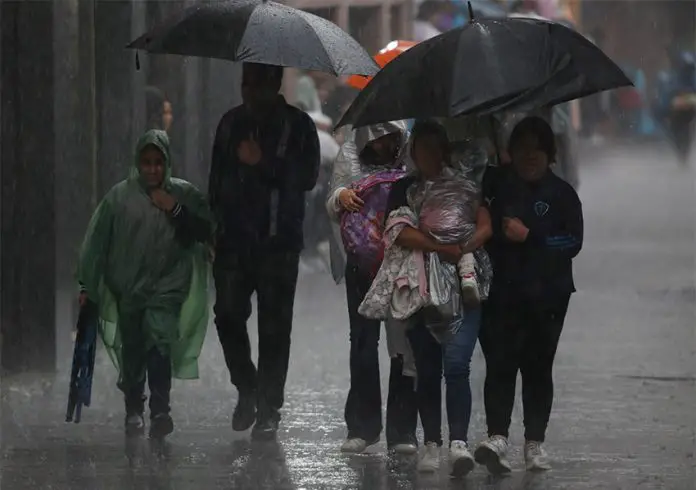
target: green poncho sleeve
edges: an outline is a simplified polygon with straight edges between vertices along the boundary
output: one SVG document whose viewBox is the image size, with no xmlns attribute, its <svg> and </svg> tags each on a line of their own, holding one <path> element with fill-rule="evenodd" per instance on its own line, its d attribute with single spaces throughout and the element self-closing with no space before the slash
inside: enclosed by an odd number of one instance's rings
<svg viewBox="0 0 696 490">
<path fill-rule="evenodd" d="M 179 340 L 172 346 L 172 367 L 174 377 L 181 379 L 198 379 L 198 361 L 203 345 L 209 321 L 209 292 L 208 288 L 210 271 L 207 244 L 196 243 L 191 252 L 192 269 L 191 282 L 188 295 L 182 307 L 179 322 Z M 190 213 L 206 221 L 209 225 L 209 237 L 213 236 L 213 220 L 206 198 L 197 188 L 185 181 L 177 179 L 172 179 L 172 185 L 176 189 L 174 193 Z"/>
</svg>

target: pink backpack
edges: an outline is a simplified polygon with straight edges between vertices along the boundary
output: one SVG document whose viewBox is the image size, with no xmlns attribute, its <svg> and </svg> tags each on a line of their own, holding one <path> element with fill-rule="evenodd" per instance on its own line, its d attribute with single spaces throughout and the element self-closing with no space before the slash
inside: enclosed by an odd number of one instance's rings
<svg viewBox="0 0 696 490">
<path fill-rule="evenodd" d="M 384 245 L 382 238 L 388 197 L 393 183 L 404 177 L 406 173 L 400 169 L 392 169 L 375 173 L 354 182 L 351 187 L 364 202 L 363 208 L 358 212 L 344 212 L 341 217 L 341 236 L 347 254 L 352 256 L 359 261 L 357 265 L 372 276 L 376 275 L 382 261 L 384 253 Z"/>
</svg>

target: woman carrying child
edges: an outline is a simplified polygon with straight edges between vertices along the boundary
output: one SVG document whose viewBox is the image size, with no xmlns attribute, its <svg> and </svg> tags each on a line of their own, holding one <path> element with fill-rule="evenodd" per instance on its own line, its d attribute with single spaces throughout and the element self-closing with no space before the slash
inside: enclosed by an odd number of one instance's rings
<svg viewBox="0 0 696 490">
<path fill-rule="evenodd" d="M 439 342 L 434 334 L 432 316 L 432 306 L 425 306 L 434 293 L 429 291 L 428 298 L 408 320 L 407 334 L 413 351 L 416 366 L 418 407 L 424 432 L 425 451 L 418 465 L 419 472 L 435 472 L 440 466 L 441 428 L 441 384 L 443 365 L 446 384 L 446 405 L 449 425 L 451 470 L 454 477 L 462 477 L 474 468 L 474 460 L 468 449 L 468 430 L 472 403 L 469 379 L 470 362 L 478 337 L 481 318 L 479 300 L 485 297 L 490 279 L 489 263 L 479 264 L 478 273 L 472 278 L 472 254 L 476 252 L 477 260 L 486 255 L 480 249 L 492 233 L 489 212 L 479 205 L 478 192 L 449 193 L 447 206 L 438 206 L 429 202 L 428 189 L 433 190 L 452 179 L 463 179 L 466 185 L 466 177 L 456 171 L 450 161 L 450 146 L 446 131 L 440 124 L 430 121 L 417 121 L 411 132 L 410 150 L 416 172 L 393 185 L 389 196 L 386 213 L 388 217 L 386 235 L 392 223 L 402 214 L 416 216 L 415 226 L 403 226 L 394 240 L 394 245 L 422 258 L 418 261 L 433 264 L 433 260 L 424 259 L 434 253 L 444 262 L 455 265 L 459 274 L 456 280 L 466 304 L 461 313 L 449 320 L 448 329 L 452 334 Z M 471 216 L 471 223 L 455 221 L 453 228 L 468 227 L 468 240 L 453 243 L 449 240 L 439 239 L 433 228 L 425 225 L 434 221 L 423 214 L 426 208 L 441 209 L 448 213 L 455 211 L 444 209 L 455 200 L 454 207 L 467 209 L 466 214 Z M 475 286 L 482 286 L 482 294 L 466 294 Z M 448 229 L 445 234 L 456 237 L 457 229 Z M 476 189 L 475 185 L 470 182 L 466 189 Z M 399 301 L 391 300 L 392 310 Z"/>
</svg>

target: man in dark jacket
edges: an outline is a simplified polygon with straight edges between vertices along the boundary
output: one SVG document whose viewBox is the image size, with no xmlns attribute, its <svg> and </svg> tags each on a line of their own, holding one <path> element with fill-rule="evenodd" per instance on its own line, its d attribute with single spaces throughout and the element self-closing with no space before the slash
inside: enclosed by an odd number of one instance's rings
<svg viewBox="0 0 696 490">
<path fill-rule="evenodd" d="M 319 142 L 314 124 L 307 114 L 289 105 L 279 93 L 283 72 L 281 67 L 246 63 L 243 70 L 242 91 L 244 104 L 229 111 L 220 121 L 215 139 L 209 185 L 211 208 L 217 221 L 214 274 L 217 293 L 216 324 L 232 383 L 238 388 L 239 398 L 233 417 L 233 430 L 244 431 L 256 422 L 251 436 L 258 438 L 273 438 L 278 428 L 288 366 L 294 301 L 300 253 L 303 247 L 303 222 L 305 210 L 305 193 L 315 187 L 320 163 Z M 258 369 L 252 361 L 247 325 L 251 312 L 251 296 L 255 291 L 258 303 L 259 355 Z"/>
</svg>

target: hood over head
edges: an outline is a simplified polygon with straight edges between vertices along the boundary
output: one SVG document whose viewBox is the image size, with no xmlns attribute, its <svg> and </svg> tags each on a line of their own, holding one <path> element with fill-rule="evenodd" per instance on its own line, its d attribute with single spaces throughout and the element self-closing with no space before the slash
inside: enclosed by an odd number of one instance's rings
<svg viewBox="0 0 696 490">
<path fill-rule="evenodd" d="M 165 171 L 163 187 L 168 187 L 171 181 L 172 174 L 171 169 L 170 144 L 169 137 L 165 131 L 157 129 L 151 129 L 144 133 L 138 140 L 130 172 L 130 179 L 140 180 L 140 172 L 139 165 L 140 155 L 144 148 L 151 145 L 158 149 L 163 154 L 165 167 Z"/>
<path fill-rule="evenodd" d="M 404 157 L 407 153 L 406 149 L 408 136 L 408 129 L 405 121 L 397 121 L 350 129 L 346 128 L 346 137 L 335 160 L 330 186 L 332 195 L 339 187 L 348 187 L 351 183 L 381 169 L 377 167 L 369 167 L 361 163 L 359 156 L 368 143 L 388 134 L 399 133 L 401 137 L 399 152 L 394 164 L 394 168 L 405 164 Z"/>
<path fill-rule="evenodd" d="M 392 133 L 401 133 L 401 142 L 400 147 L 402 150 L 405 145 L 407 138 L 408 129 L 405 121 L 391 121 L 372 125 L 355 128 L 352 132 L 357 154 L 358 156 L 370 142 Z"/>
</svg>

